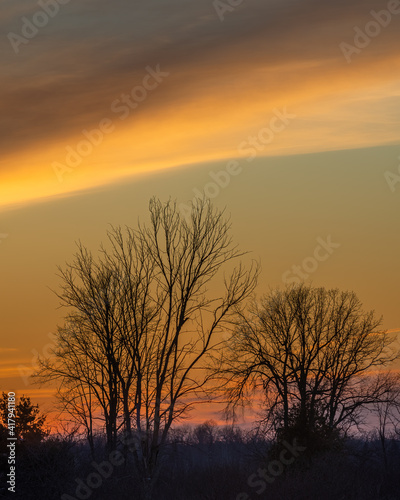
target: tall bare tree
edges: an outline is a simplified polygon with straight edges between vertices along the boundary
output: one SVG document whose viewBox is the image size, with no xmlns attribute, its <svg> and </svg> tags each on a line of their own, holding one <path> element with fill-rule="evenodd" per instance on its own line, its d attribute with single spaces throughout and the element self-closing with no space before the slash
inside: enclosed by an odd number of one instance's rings
<svg viewBox="0 0 400 500">
<path fill-rule="evenodd" d="M 398 354 L 388 354 L 387 348 L 393 340 L 383 331 L 378 331 L 381 321 L 371 312 L 364 313 L 360 302 L 354 293 L 308 286 L 304 284 L 270 292 L 260 303 L 254 303 L 247 314 L 241 314 L 236 329 L 229 342 L 221 368 L 228 379 L 229 409 L 233 409 L 255 391 L 265 395 L 266 421 L 272 424 L 278 436 L 288 437 L 292 434 L 307 441 L 311 450 L 313 438 L 333 436 L 338 431 L 344 431 L 357 420 L 362 409 L 386 397 L 388 388 L 384 378 L 374 376 L 373 368 L 387 364 L 395 358 Z"/>
<path fill-rule="evenodd" d="M 197 398 L 204 396 L 209 375 L 204 369 L 209 354 L 221 341 L 221 333 L 230 327 L 234 315 L 255 287 L 259 267 L 254 263 L 247 271 L 240 263 L 234 268 L 234 263 L 243 255 L 233 243 L 230 234 L 230 223 L 223 213 L 215 209 L 206 201 L 198 202 L 193 207 L 189 221 L 182 217 L 175 203 L 152 199 L 149 206 L 150 222 L 135 229 L 114 227 L 108 233 L 108 246 L 102 248 L 97 258 L 80 244 L 73 264 L 59 270 L 63 285 L 59 296 L 63 304 L 73 309 L 67 319 L 67 327 L 59 329 L 59 344 L 52 359 L 42 360 L 38 379 L 57 379 L 63 383 L 74 383 L 86 386 L 101 408 L 104 419 L 109 447 L 115 446 L 118 428 L 123 423 L 127 437 L 132 437 L 135 459 L 144 477 L 153 479 L 157 467 L 159 452 L 165 442 L 172 423 L 189 411 Z M 228 277 L 221 274 L 224 270 L 230 273 Z"/>
</svg>

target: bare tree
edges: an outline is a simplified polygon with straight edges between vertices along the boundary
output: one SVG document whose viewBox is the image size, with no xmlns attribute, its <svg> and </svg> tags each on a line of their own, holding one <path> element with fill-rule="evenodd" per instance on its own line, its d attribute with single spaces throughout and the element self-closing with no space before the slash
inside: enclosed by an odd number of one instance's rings
<svg viewBox="0 0 400 500">
<path fill-rule="evenodd" d="M 386 396 L 388 388 L 383 379 L 372 374 L 373 368 L 389 363 L 397 355 L 388 355 L 386 348 L 392 341 L 385 332 L 377 331 L 382 321 L 375 318 L 373 311 L 364 314 L 360 301 L 354 293 L 301 285 L 273 291 L 262 299 L 261 304 L 253 303 L 248 314 L 241 314 L 237 323 L 237 327 L 228 344 L 226 358 L 220 366 L 228 380 L 229 409 L 233 410 L 250 395 L 259 390 L 265 395 L 266 422 L 270 423 L 279 437 L 293 434 L 304 439 L 312 448 L 311 441 L 317 437 L 333 437 L 337 431 L 346 431 L 351 424 L 357 422 L 361 410 L 367 405 L 375 403 Z"/>
<path fill-rule="evenodd" d="M 394 437 L 399 434 L 400 424 L 400 377 L 399 373 L 387 372 L 381 375 L 382 384 L 386 384 L 386 390 L 385 397 L 373 404 L 371 408 L 371 412 L 378 419 L 377 432 L 381 446 L 384 461 L 385 471 L 388 467 L 387 438 Z"/>
<path fill-rule="evenodd" d="M 52 359 L 42 360 L 38 377 L 45 380 L 56 379 L 64 383 L 86 388 L 102 410 L 109 447 L 115 447 L 119 425 L 124 425 L 126 437 L 132 437 L 134 456 L 144 478 L 154 480 L 160 450 L 165 443 L 172 423 L 187 413 L 205 392 L 209 376 L 204 369 L 210 352 L 221 342 L 221 333 L 230 327 L 234 313 L 254 289 L 258 272 L 256 263 L 248 271 L 240 264 L 234 268 L 232 264 L 243 255 L 233 244 L 230 235 L 230 222 L 207 201 L 199 202 L 192 209 L 190 220 L 183 219 L 174 202 L 162 203 L 154 198 L 150 203 L 150 225 L 139 225 L 137 229 L 115 227 L 108 232 L 108 248 L 102 247 L 97 259 L 80 244 L 73 263 L 59 273 L 63 283 L 62 292 L 58 294 L 63 304 L 74 309 L 67 319 L 67 328 L 59 329 L 59 344 Z M 231 270 L 228 278 L 220 274 L 226 268 Z"/>
<path fill-rule="evenodd" d="M 101 261 L 97 264 L 92 255 L 79 243 L 75 261 L 64 270 L 59 269 L 63 284 L 62 291 L 58 295 L 63 306 L 67 306 L 73 311 L 67 315 L 65 325 L 59 329 L 56 337 L 57 346 L 53 351 L 54 357 L 39 360 L 40 369 L 36 376 L 39 381 L 59 381 L 61 391 L 74 389 L 75 394 L 68 405 L 72 409 L 76 397 L 91 397 L 85 402 L 100 406 L 105 425 L 108 450 L 114 449 L 117 443 L 118 419 L 121 404 L 120 393 L 119 366 L 123 366 L 124 354 L 118 338 L 119 298 L 120 284 L 118 275 Z M 88 416 L 92 413 L 93 408 L 86 411 Z M 68 399 L 64 398 L 66 404 Z"/>
<path fill-rule="evenodd" d="M 67 419 L 66 415 L 69 415 L 68 422 L 73 425 L 73 429 L 70 434 L 74 434 L 82 430 L 87 440 L 90 447 L 92 457 L 95 459 L 95 451 L 94 436 L 96 421 L 102 421 L 101 408 L 95 393 L 90 385 L 84 382 L 84 378 L 79 378 L 75 379 L 64 377 L 63 381 L 57 391 L 56 396 L 58 403 L 57 405 L 60 411 L 59 418 L 65 421 Z"/>
</svg>

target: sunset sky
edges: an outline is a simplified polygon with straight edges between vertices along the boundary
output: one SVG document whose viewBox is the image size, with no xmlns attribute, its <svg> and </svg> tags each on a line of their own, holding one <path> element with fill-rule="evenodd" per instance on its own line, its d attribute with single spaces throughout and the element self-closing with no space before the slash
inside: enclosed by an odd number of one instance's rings
<svg viewBox="0 0 400 500">
<path fill-rule="evenodd" d="M 70 260 L 78 239 L 95 251 L 104 239 L 108 224 L 135 225 L 139 217 L 146 221 L 148 201 L 152 195 L 186 204 L 199 193 L 211 197 L 216 205 L 231 214 L 234 240 L 263 264 L 258 294 L 295 277 L 294 265 L 315 285 L 355 291 L 366 308 L 384 316 L 383 327 L 396 333 L 400 328 L 399 294 L 400 264 L 400 135 L 400 1 L 340 0 L 249 0 L 230 2 L 206 0 L 114 0 L 83 0 L 79 2 L 4 0 L 0 14 L 2 67 L 0 113 L 0 240 L 1 302 L 0 389 L 30 396 L 49 410 L 52 390 L 33 387 L 18 371 L 21 364 L 26 375 L 36 353 L 42 354 L 65 314 L 51 290 L 59 286 L 56 267 Z M 313 256 L 323 240 L 330 249 L 318 263 Z M 52 16 L 42 14 L 48 2 Z"/>
</svg>

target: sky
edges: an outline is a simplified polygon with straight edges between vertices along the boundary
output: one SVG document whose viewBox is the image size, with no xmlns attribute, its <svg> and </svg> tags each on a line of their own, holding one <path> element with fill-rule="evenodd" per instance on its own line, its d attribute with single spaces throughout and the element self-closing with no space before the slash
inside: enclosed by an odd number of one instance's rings
<svg viewBox="0 0 400 500">
<path fill-rule="evenodd" d="M 31 386 L 27 374 L 37 354 L 43 354 L 51 344 L 51 335 L 65 315 L 52 291 L 58 287 L 57 266 L 71 259 L 77 239 L 95 251 L 104 239 L 109 224 L 136 225 L 138 218 L 146 220 L 149 197 L 176 198 L 183 211 L 192 198 L 204 194 L 231 215 L 233 239 L 263 265 L 257 293 L 304 278 L 318 286 L 355 291 L 365 306 L 383 317 L 383 327 L 396 334 L 400 328 L 398 303 L 399 289 L 400 127 L 399 55 L 400 1 L 355 0 L 236 0 L 106 1 L 4 0 L 0 18 L 1 95 L 0 106 L 0 305 L 0 389 L 28 395 L 50 409 L 52 390 Z"/>
</svg>

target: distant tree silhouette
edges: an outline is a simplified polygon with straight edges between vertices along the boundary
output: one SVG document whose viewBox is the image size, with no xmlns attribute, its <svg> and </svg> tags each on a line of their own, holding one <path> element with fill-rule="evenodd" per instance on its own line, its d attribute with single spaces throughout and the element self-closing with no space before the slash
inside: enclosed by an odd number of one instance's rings
<svg viewBox="0 0 400 500">
<path fill-rule="evenodd" d="M 357 423 L 363 408 L 387 399 L 389 394 L 389 387 L 384 375 L 379 376 L 373 373 L 374 368 L 387 364 L 398 356 L 389 347 L 393 341 L 385 332 L 377 331 L 381 323 L 381 319 L 376 319 L 373 312 L 364 313 L 360 302 L 354 293 L 313 287 L 304 284 L 280 290 L 271 291 L 259 304 L 254 302 L 247 314 L 240 314 L 235 331 L 228 343 L 218 368 L 230 382 L 226 385 L 229 398 L 228 410 L 233 411 L 251 395 L 261 390 L 265 397 L 265 420 L 275 432 L 277 439 L 302 439 L 310 451 L 332 443 L 353 424 Z"/>
<path fill-rule="evenodd" d="M 388 457 L 387 442 L 389 438 L 394 438 L 399 434 L 400 426 L 400 373 L 391 373 L 389 372 L 382 376 L 387 388 L 387 391 L 385 397 L 373 404 L 371 410 L 372 414 L 378 418 L 377 434 L 381 445 L 385 469 L 388 467 Z"/>
<path fill-rule="evenodd" d="M 219 333 L 230 326 L 234 314 L 255 287 L 258 269 L 255 263 L 248 271 L 239 264 L 235 269 L 230 265 L 243 255 L 231 241 L 229 220 L 207 201 L 198 201 L 193 207 L 189 220 L 184 218 L 172 201 L 164 203 L 152 198 L 149 206 L 150 225 L 139 225 L 137 229 L 114 227 L 108 233 L 108 248 L 102 247 L 97 259 L 80 243 L 74 262 L 61 269 L 62 291 L 58 294 L 63 304 L 73 309 L 58 332 L 58 345 L 52 358 L 42 359 L 37 378 L 42 381 L 59 380 L 60 396 L 65 407 L 88 428 L 97 408 L 104 418 L 109 450 L 117 445 L 118 428 L 123 428 L 146 486 L 148 498 L 157 472 L 158 457 L 173 422 L 185 414 L 205 392 L 208 376 L 203 369 L 210 351 L 221 341 Z M 213 298 L 210 293 L 210 285 L 226 266 L 231 272 Z"/>
<path fill-rule="evenodd" d="M 23 443 L 30 444 L 39 442 L 50 433 L 45 427 L 46 416 L 40 413 L 38 405 L 32 404 L 29 397 L 21 396 L 15 403 L 15 417 L 9 417 L 15 421 L 15 435 L 19 443 Z M 8 436 L 8 420 L 9 416 L 8 405 L 8 394 L 3 391 L 0 401 L 0 434 L 2 443 L 5 444 Z"/>
<path fill-rule="evenodd" d="M 211 446 L 216 438 L 217 423 L 212 420 L 208 420 L 195 427 L 193 431 L 193 436 L 196 444 L 202 445 L 206 444 Z"/>
</svg>

